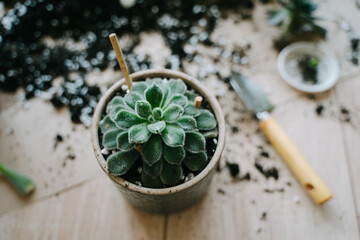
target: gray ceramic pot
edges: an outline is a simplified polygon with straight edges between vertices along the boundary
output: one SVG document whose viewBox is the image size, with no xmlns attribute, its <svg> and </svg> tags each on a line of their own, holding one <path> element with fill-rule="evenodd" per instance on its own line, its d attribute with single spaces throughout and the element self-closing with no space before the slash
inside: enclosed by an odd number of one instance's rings
<svg viewBox="0 0 360 240">
<path fill-rule="evenodd" d="M 120 177 L 116 177 L 109 174 L 106 168 L 106 162 L 101 152 L 98 135 L 99 123 L 103 112 L 107 104 L 121 87 L 125 83 L 124 79 L 114 84 L 105 94 L 100 100 L 93 116 L 93 121 L 91 129 L 92 133 L 92 144 L 98 162 L 103 170 L 108 176 L 119 188 L 119 189 L 128 201 L 135 206 L 146 211 L 156 213 L 171 213 L 180 211 L 188 207 L 196 202 L 204 195 L 208 188 L 223 150 L 225 141 L 225 123 L 223 115 L 217 100 L 195 79 L 181 72 L 169 70 L 147 70 L 131 74 L 132 81 L 139 81 L 148 78 L 164 77 L 167 78 L 177 78 L 181 79 L 188 85 L 197 91 L 208 100 L 215 114 L 217 120 L 219 132 L 217 147 L 213 157 L 204 170 L 191 180 L 177 186 L 166 188 L 156 189 L 141 187 L 125 180 Z"/>
</svg>

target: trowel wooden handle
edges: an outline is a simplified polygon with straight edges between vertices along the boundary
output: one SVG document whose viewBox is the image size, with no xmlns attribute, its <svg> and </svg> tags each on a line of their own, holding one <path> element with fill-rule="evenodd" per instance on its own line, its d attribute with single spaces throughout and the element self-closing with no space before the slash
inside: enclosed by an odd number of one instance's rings
<svg viewBox="0 0 360 240">
<path fill-rule="evenodd" d="M 323 181 L 320 178 L 307 161 L 295 146 L 289 138 L 284 131 L 272 117 L 269 117 L 265 119 L 260 121 L 260 127 L 266 135 L 279 154 L 283 159 L 301 184 L 303 185 L 307 192 L 314 201 L 316 203 L 320 205 L 324 203 L 332 197 L 332 195 L 330 191 Z"/>
</svg>

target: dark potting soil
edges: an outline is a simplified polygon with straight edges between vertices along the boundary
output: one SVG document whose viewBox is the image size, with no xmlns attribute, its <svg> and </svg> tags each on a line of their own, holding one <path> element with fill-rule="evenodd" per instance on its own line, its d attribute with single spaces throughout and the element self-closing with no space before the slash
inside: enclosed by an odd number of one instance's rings
<svg viewBox="0 0 360 240">
<path fill-rule="evenodd" d="M 350 111 L 346 108 L 342 106 L 340 110 L 341 116 L 341 120 L 345 122 L 349 122 L 351 121 L 350 116 Z"/>
<path fill-rule="evenodd" d="M 230 174 L 232 177 L 236 177 L 240 172 L 240 168 L 238 164 L 236 163 L 231 163 L 227 161 L 226 164 L 226 165 L 228 168 L 230 172 Z"/>
<path fill-rule="evenodd" d="M 269 158 L 270 156 L 270 154 L 269 153 L 265 151 L 261 151 L 260 154 L 262 157 Z"/>
<path fill-rule="evenodd" d="M 145 31 L 156 31 L 162 34 L 172 53 L 167 68 L 181 68 L 181 60 L 185 58 L 191 60 L 194 56 L 185 52 L 183 46 L 187 43 L 193 45 L 200 43 L 211 46 L 215 44 L 210 40 L 210 36 L 218 21 L 224 14 L 224 10 L 230 10 L 237 9 L 239 15 L 246 19 L 254 5 L 253 0 L 205 0 L 195 1 L 137 0 L 134 6 L 126 9 L 120 5 L 118 0 L 76 0 L 24 0 L 7 7 L 11 9 L 2 17 L 0 27 L 0 89 L 9 92 L 13 92 L 21 87 L 25 92 L 25 98 L 29 99 L 45 92 L 50 93 L 51 103 L 57 108 L 65 106 L 69 108 L 71 113 L 71 120 L 76 123 L 81 122 L 89 126 L 95 105 L 99 98 L 100 92 L 98 86 L 89 86 L 85 81 L 85 74 L 95 70 L 103 70 L 110 66 L 119 69 L 108 36 L 111 32 L 115 32 L 121 37 L 128 34 L 132 36 L 132 43 L 124 49 L 130 72 L 151 68 L 151 60 L 146 56 L 139 56 L 131 53 L 133 49 L 139 42 L 139 33 Z M 82 43 L 82 50 L 69 49 L 65 44 L 69 42 L 75 42 Z M 54 87 L 52 81 L 57 77 L 63 77 L 64 81 L 59 89 Z M 52 46 L 47 46 L 45 38 L 49 38 L 59 42 Z"/>
<path fill-rule="evenodd" d="M 142 161 L 141 155 L 132 166 L 127 173 L 120 177 L 134 184 L 141 186 L 143 185 L 141 180 L 142 164 L 143 160 Z M 218 137 L 213 137 L 215 138 L 210 138 L 206 140 L 206 148 L 207 158 L 208 164 L 213 156 L 216 150 L 217 145 Z M 183 174 L 183 178 L 181 180 L 177 185 L 184 183 L 186 181 L 191 179 L 200 173 L 202 171 L 196 172 L 192 171 L 186 167 L 184 163 L 182 163 Z M 206 98 L 204 98 L 201 104 L 201 108 L 207 109 L 213 113 L 214 112 Z M 100 146 L 100 150 L 104 148 L 102 141 L 103 135 L 99 127 L 98 132 L 98 137 Z M 115 96 L 125 96 L 126 92 L 127 91 L 121 90 L 113 94 Z M 109 154 L 102 154 L 105 159 L 112 153 L 109 150 Z M 188 90 L 192 90 L 199 95 L 201 95 L 193 89 L 188 85 Z M 106 112 L 104 111 L 101 118 L 102 120 L 106 116 Z M 146 79 L 139 79 L 139 81 L 143 81 Z M 164 185 L 163 188 L 170 187 L 165 185 Z"/>
<path fill-rule="evenodd" d="M 324 108 L 324 106 L 322 105 L 318 105 L 315 110 L 315 111 L 317 114 L 317 115 L 321 116 L 323 112 Z"/>
<path fill-rule="evenodd" d="M 63 135 L 57 134 L 55 138 L 54 149 L 56 149 L 56 147 L 57 147 L 59 143 L 63 142 L 64 140 L 62 136 Z"/>
<path fill-rule="evenodd" d="M 318 83 L 318 68 L 319 60 L 316 58 L 312 56 L 308 55 L 304 55 L 299 59 L 298 64 L 299 69 L 302 75 L 303 81 L 312 84 L 314 84 Z"/>
<path fill-rule="evenodd" d="M 223 195 L 227 194 L 226 193 L 222 188 L 218 188 L 220 189 L 217 189 L 217 192 Z"/>
<path fill-rule="evenodd" d="M 352 37 L 350 38 L 351 54 L 351 62 L 355 65 L 359 65 L 360 63 L 360 39 L 358 35 L 356 34 L 352 34 Z"/>
<path fill-rule="evenodd" d="M 238 127 L 232 127 L 232 133 L 236 133 L 240 131 L 239 130 Z"/>
<path fill-rule="evenodd" d="M 276 181 L 279 178 L 278 169 L 274 167 L 268 168 L 269 169 L 264 169 L 264 168 L 260 163 L 256 161 L 254 165 L 259 172 L 267 178 L 273 177 Z"/>
</svg>

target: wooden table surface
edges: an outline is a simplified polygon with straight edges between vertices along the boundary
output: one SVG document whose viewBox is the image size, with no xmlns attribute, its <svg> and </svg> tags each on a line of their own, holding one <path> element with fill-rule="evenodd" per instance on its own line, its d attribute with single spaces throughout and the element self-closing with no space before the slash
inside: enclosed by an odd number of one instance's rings
<svg viewBox="0 0 360 240">
<path fill-rule="evenodd" d="M 263 5 L 259 3 L 253 13 L 253 20 L 236 21 L 234 13 L 222 20 L 212 36 L 213 40 L 226 39 L 226 48 L 230 51 L 239 46 L 253 45 L 246 53 L 250 60 L 247 66 L 231 66 L 224 60 L 214 63 L 212 59 L 218 55 L 218 51 L 202 46 L 196 47 L 205 63 L 214 64 L 224 75 L 232 69 L 240 71 L 250 77 L 263 88 L 276 107 L 272 113 L 333 193 L 333 198 L 321 207 L 313 203 L 260 131 L 257 124 L 233 91 L 228 91 L 228 85 L 211 75 L 203 81 L 211 92 L 217 95 L 226 117 L 227 127 L 227 143 L 221 161 L 221 172 L 216 173 L 207 195 L 199 202 L 185 211 L 171 215 L 153 215 L 137 210 L 127 203 L 97 164 L 91 146 L 89 129 L 81 125 L 72 125 L 67 109 L 57 111 L 43 99 L 35 98 L 25 103 L 20 101 L 23 95 L 21 89 L 15 94 L 0 93 L 0 144 L 1 160 L 36 180 L 37 190 L 31 197 L 22 198 L 0 177 L 0 239 L 348 239 L 359 239 L 360 191 L 360 67 L 350 63 L 347 58 L 350 51 L 347 33 L 339 27 L 344 22 L 349 23 L 355 31 L 360 32 L 360 11 L 353 0 L 341 1 L 320 1 L 318 15 L 324 17 L 322 24 L 328 29 L 328 36 L 324 44 L 334 52 L 340 63 L 340 79 L 334 88 L 324 93 L 311 96 L 297 91 L 285 84 L 278 73 L 276 63 L 277 53 L 272 47 L 272 39 L 278 35 L 278 29 L 266 25 L 266 10 L 273 7 L 271 4 Z M 134 52 L 153 55 L 155 67 L 161 66 L 169 51 L 164 45 L 161 36 L 155 32 L 141 35 L 143 42 Z M 101 73 L 90 73 L 88 81 L 102 86 L 103 90 L 120 77 L 120 73 L 110 69 Z M 253 166 L 256 160 L 265 166 L 279 168 L 279 179 L 266 178 Z M 225 161 L 239 163 L 241 177 L 250 172 L 251 181 L 231 177 Z M 201 71 L 199 63 L 184 63 L 184 71 L 195 77 Z M 64 141 L 54 146 L 56 134 L 63 135 Z M 324 105 L 323 113 L 319 116 L 315 110 L 318 105 Z M 269 152 L 269 158 L 261 155 L 261 151 Z M 342 107 L 349 110 L 349 115 L 342 113 Z M 155 46 L 149 50 L 148 45 L 156 42 Z M 8 129 L 15 131 L 8 135 Z"/>
</svg>

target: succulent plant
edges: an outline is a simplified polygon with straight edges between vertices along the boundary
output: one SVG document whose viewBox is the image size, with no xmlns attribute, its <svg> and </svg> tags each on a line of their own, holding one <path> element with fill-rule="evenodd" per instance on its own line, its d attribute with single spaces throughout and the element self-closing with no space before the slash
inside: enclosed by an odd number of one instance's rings
<svg viewBox="0 0 360 240">
<path fill-rule="evenodd" d="M 183 176 L 183 166 L 194 172 L 199 172 L 207 165 L 206 138 L 217 137 L 217 123 L 213 115 L 209 110 L 195 108 L 194 101 L 196 95 L 193 91 L 189 91 L 185 83 L 178 79 L 164 79 L 156 78 L 134 83 L 132 91 L 127 93 L 124 97 L 116 96 L 107 104 L 106 114 L 99 124 L 103 135 L 102 143 L 104 147 L 112 152 L 107 158 L 107 168 L 110 175 L 121 176 L 126 174 L 140 156 L 142 163 L 141 181 L 144 186 L 155 188 L 166 186 L 173 186 L 179 183 Z"/>
</svg>

